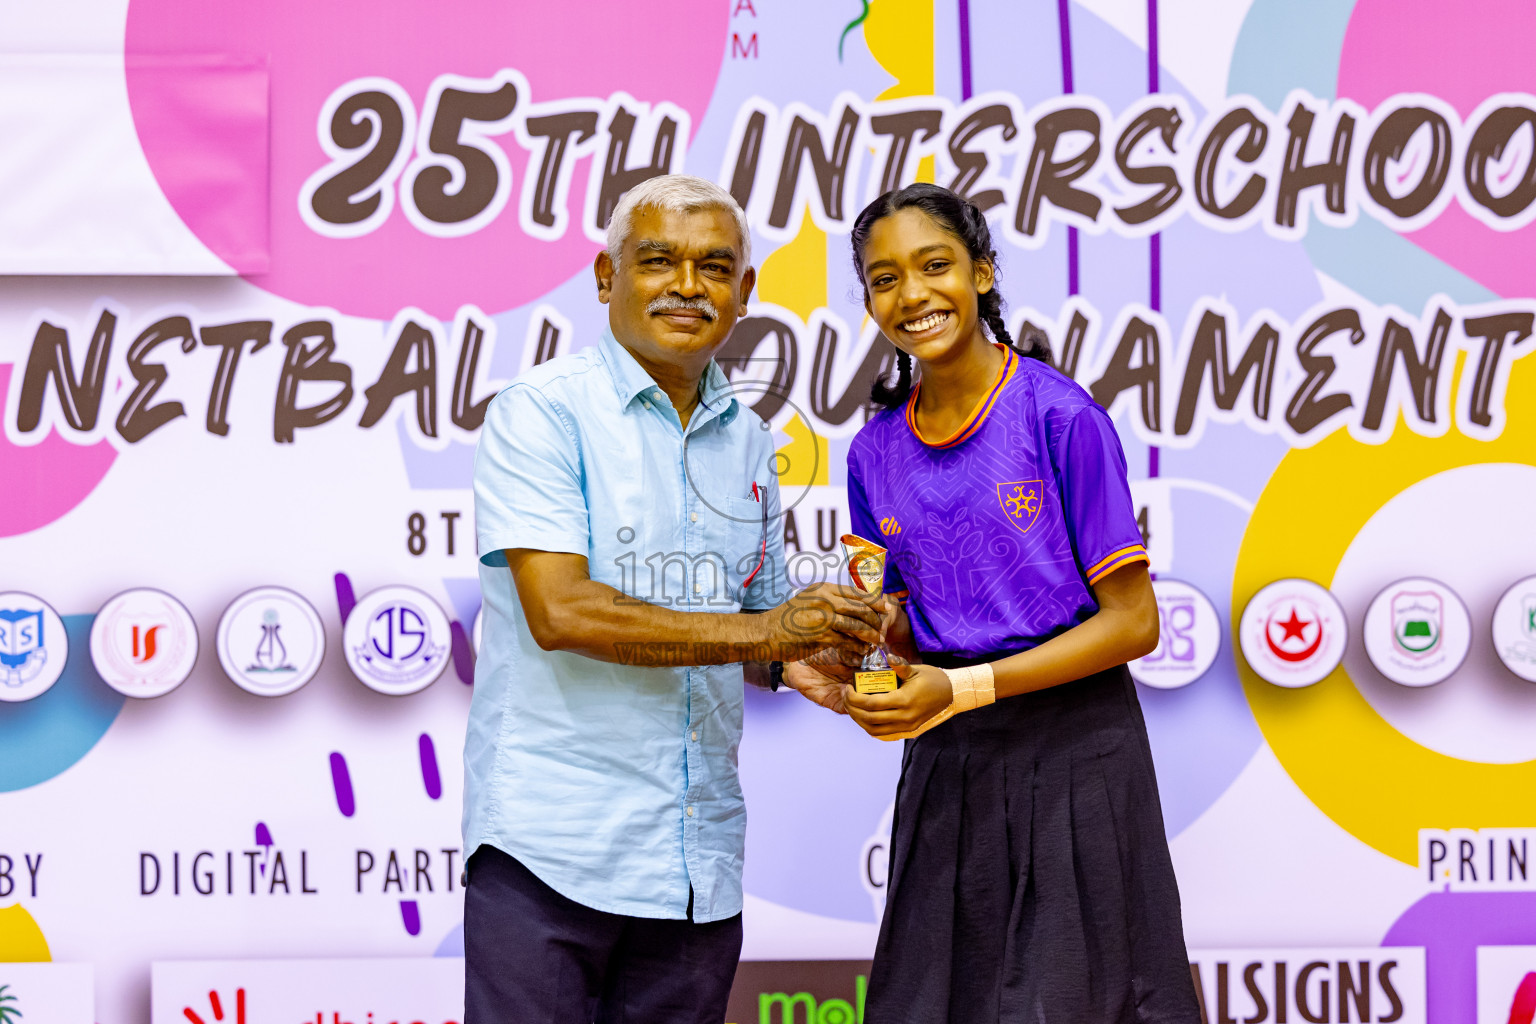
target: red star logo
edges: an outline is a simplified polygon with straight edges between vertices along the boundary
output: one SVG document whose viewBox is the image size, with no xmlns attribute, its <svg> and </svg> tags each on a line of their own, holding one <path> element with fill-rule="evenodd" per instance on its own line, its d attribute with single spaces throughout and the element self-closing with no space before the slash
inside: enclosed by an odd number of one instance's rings
<svg viewBox="0 0 1536 1024">
<path fill-rule="evenodd" d="M 1282 643 L 1292 639 L 1304 640 L 1304 628 L 1312 624 L 1310 620 L 1303 620 L 1299 618 L 1294 606 L 1291 610 L 1289 619 L 1277 623 L 1285 633 L 1281 639 Z"/>
</svg>

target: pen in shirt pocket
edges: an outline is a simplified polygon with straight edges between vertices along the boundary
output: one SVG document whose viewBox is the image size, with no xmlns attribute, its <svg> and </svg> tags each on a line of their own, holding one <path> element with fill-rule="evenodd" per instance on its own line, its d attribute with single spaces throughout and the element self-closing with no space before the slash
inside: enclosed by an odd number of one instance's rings
<svg viewBox="0 0 1536 1024">
<path fill-rule="evenodd" d="M 764 489 L 754 480 L 751 486 L 751 498 L 760 505 L 762 520 L 762 540 L 758 564 L 742 583 L 743 590 L 750 585 L 761 570 L 766 560 L 767 528 L 767 507 L 764 498 Z"/>
</svg>

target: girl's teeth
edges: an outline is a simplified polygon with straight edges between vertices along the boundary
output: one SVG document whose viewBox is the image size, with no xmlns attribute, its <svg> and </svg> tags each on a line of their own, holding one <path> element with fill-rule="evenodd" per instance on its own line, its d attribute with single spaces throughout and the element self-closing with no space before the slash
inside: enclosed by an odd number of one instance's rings
<svg viewBox="0 0 1536 1024">
<path fill-rule="evenodd" d="M 904 329 L 910 332 L 916 333 L 928 330 L 938 325 L 944 318 L 945 314 L 936 313 L 905 326 Z"/>
</svg>

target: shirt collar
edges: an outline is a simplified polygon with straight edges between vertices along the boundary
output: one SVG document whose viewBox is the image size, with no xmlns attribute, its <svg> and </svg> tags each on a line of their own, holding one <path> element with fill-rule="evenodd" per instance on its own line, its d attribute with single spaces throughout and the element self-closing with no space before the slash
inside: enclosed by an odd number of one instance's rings
<svg viewBox="0 0 1536 1024">
<path fill-rule="evenodd" d="M 664 400 L 664 395 L 654 380 L 627 349 L 616 339 L 610 329 L 605 329 L 600 342 L 600 350 L 616 389 L 621 408 L 627 408 L 635 399 L 643 394 L 656 401 Z M 706 368 L 700 386 L 701 405 L 713 415 L 721 417 L 723 423 L 727 423 L 736 415 L 737 401 L 732 395 L 730 381 L 713 358 Z"/>
</svg>

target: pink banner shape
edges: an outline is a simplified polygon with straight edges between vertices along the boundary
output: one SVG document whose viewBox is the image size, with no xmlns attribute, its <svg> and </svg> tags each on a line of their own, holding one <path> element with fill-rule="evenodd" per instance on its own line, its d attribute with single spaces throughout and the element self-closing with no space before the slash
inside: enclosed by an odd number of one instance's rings
<svg viewBox="0 0 1536 1024">
<path fill-rule="evenodd" d="M 170 198 L 179 216 L 207 247 L 239 274 L 261 274 L 270 270 L 269 76 L 265 58 L 212 54 L 130 55 L 125 63 L 132 111 L 138 136 L 161 189 Z"/>
</svg>

